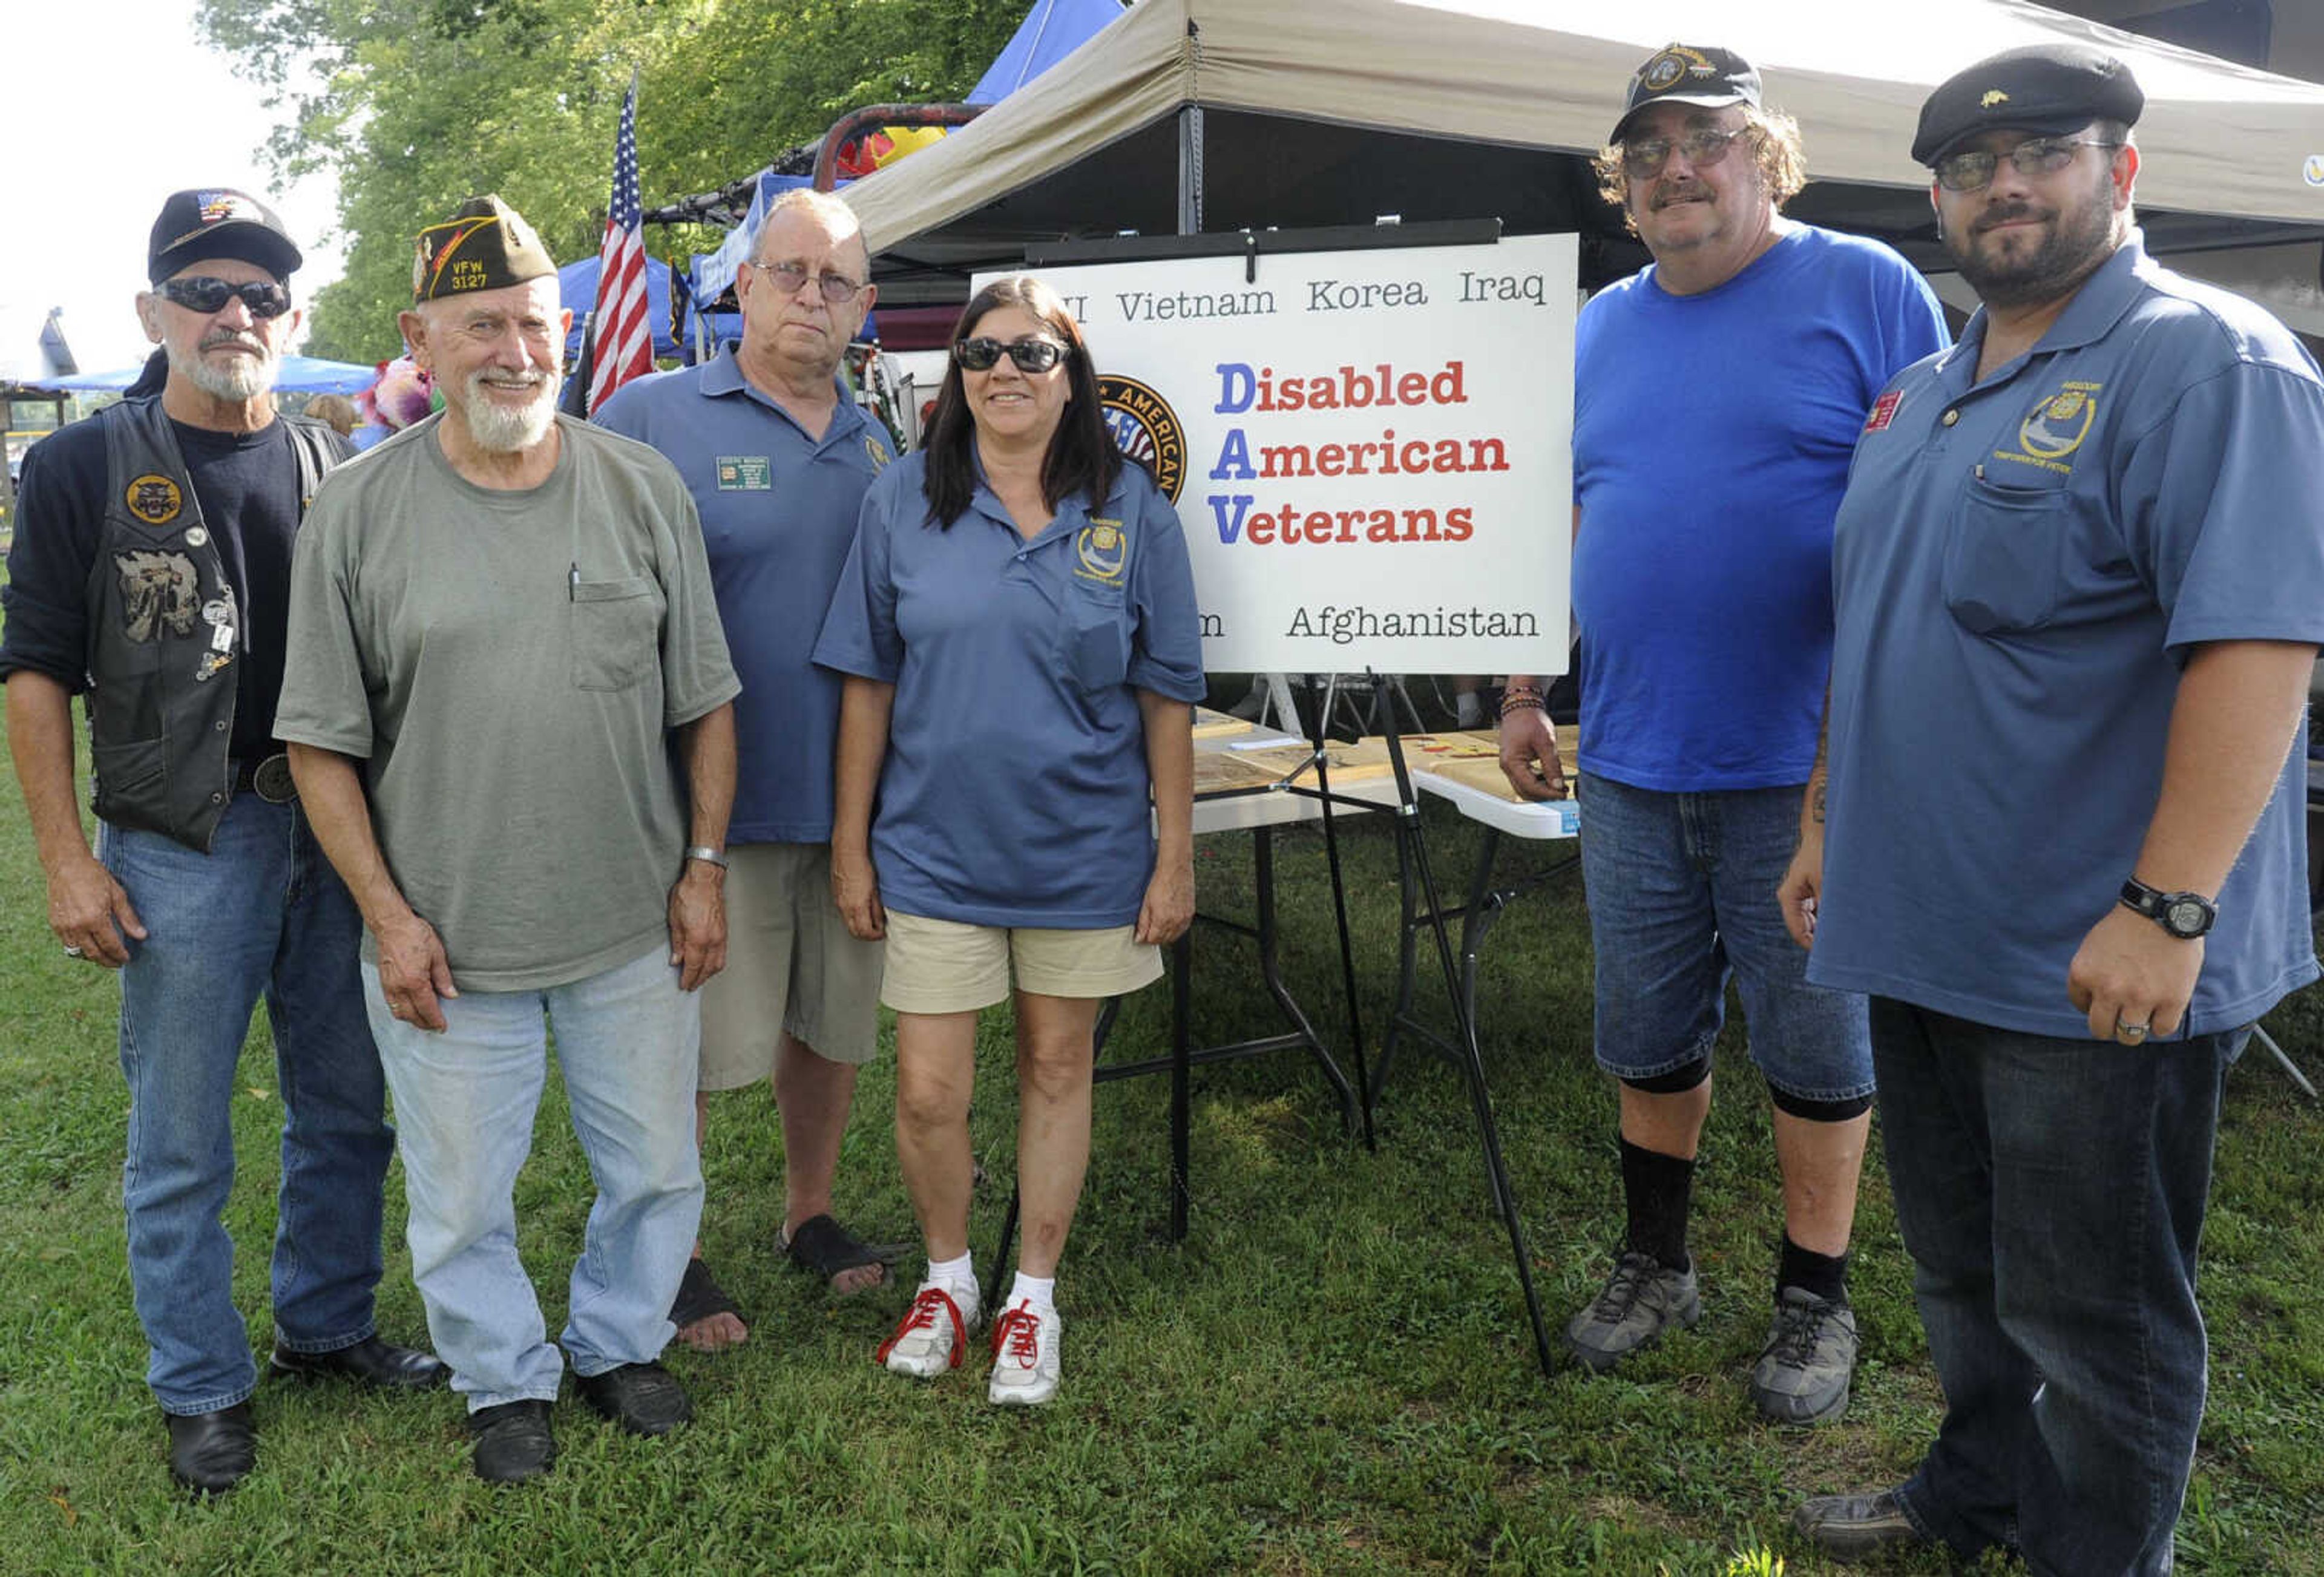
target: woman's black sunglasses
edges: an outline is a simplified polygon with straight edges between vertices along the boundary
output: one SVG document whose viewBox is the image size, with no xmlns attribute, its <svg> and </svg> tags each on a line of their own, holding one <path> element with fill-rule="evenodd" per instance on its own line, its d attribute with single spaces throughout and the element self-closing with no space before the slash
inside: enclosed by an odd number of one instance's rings
<svg viewBox="0 0 2324 1577">
<path fill-rule="evenodd" d="M 254 318 L 266 319 L 281 316 L 290 309 L 290 299 L 286 287 L 272 281 L 253 281 L 236 284 L 211 276 L 193 276 L 164 281 L 156 288 L 159 294 L 174 303 L 200 313 L 213 314 L 223 309 L 229 299 L 239 298 Z"/>
<path fill-rule="evenodd" d="M 1053 340 L 1038 337 L 1022 338 L 1005 343 L 991 337 L 974 337 L 955 342 L 952 348 L 954 358 L 965 370 L 980 372 L 990 371 L 1005 353 L 1020 371 L 1029 374 L 1048 372 L 1068 355 L 1067 347 Z"/>
</svg>

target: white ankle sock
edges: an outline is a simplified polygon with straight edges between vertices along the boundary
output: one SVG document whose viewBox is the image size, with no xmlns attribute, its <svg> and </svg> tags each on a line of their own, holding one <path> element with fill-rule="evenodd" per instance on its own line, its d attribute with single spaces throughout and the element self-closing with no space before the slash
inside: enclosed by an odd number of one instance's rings
<svg viewBox="0 0 2324 1577">
<path fill-rule="evenodd" d="M 1054 1313 L 1055 1277 L 1040 1278 L 1031 1277 L 1020 1269 L 1017 1274 L 1007 1303 L 1012 1307 L 1028 1300 L 1036 1313 Z"/>
<path fill-rule="evenodd" d="M 964 1291 L 967 1294 L 967 1304 L 974 1304 L 977 1284 L 973 1266 L 973 1251 L 964 1253 L 955 1259 L 940 1262 L 931 1259 L 928 1264 L 927 1279 L 953 1295 L 956 1303 L 961 1302 Z"/>
</svg>

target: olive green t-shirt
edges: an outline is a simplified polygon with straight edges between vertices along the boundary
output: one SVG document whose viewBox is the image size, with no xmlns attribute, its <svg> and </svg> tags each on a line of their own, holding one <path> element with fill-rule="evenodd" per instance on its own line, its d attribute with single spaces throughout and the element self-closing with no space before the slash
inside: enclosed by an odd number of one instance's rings
<svg viewBox="0 0 2324 1577">
<path fill-rule="evenodd" d="M 487 991 L 548 988 L 626 964 L 667 940 L 666 896 L 681 872 L 687 816 L 668 733 L 730 701 L 740 689 L 721 630 L 696 509 L 678 473 L 652 448 L 560 415 L 561 451 L 553 475 L 533 490 L 495 492 L 462 479 L 441 453 L 438 416 L 415 426 L 341 468 L 318 491 L 294 554 L 285 682 L 275 720 L 278 737 L 361 759 L 376 835 L 399 890 L 441 936 L 457 985 Z"/>
</svg>

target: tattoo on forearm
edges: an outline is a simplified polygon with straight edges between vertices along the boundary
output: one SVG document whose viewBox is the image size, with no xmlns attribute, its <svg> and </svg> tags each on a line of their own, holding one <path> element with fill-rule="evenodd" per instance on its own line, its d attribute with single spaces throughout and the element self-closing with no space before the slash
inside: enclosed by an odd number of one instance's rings
<svg viewBox="0 0 2324 1577">
<path fill-rule="evenodd" d="M 1826 818 L 1826 790 L 1828 779 L 1824 775 L 1820 774 L 1812 780 L 1810 791 L 1810 814 L 1815 823 L 1823 824 Z"/>
</svg>

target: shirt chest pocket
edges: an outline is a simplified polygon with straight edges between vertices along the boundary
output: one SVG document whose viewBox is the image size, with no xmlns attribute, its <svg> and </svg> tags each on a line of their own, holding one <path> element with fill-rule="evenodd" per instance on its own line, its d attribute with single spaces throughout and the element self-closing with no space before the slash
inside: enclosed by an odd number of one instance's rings
<svg viewBox="0 0 2324 1577">
<path fill-rule="evenodd" d="M 1096 692 L 1122 685 L 1126 678 L 1130 650 L 1130 633 L 1124 586 L 1120 584 L 1106 585 L 1075 578 L 1068 588 L 1060 622 L 1061 655 L 1066 670 L 1084 691 Z"/>
<path fill-rule="evenodd" d="M 1963 627 L 1980 636 L 2038 630 L 2050 623 L 2058 607 L 2064 574 L 2064 556 L 2072 534 L 2074 520 L 2070 493 L 2063 488 L 2013 489 L 1997 486 L 1984 478 L 1972 478 L 1945 547 L 1941 586 L 1948 610 Z"/>
<path fill-rule="evenodd" d="M 571 583 L 570 628 L 571 673 L 575 687 L 589 691 L 619 691 L 641 683 L 658 668 L 663 599 L 652 576 L 638 576 L 595 582 L 576 580 Z"/>
</svg>

